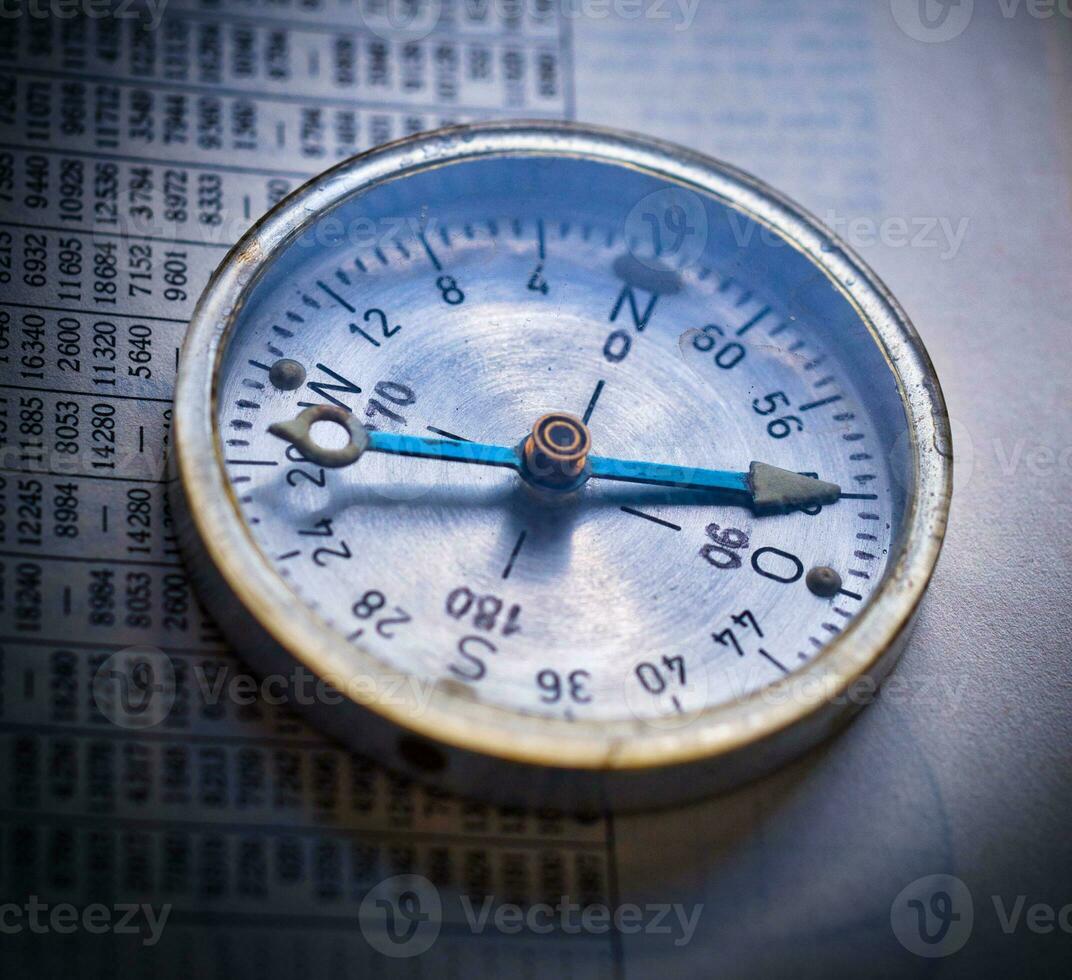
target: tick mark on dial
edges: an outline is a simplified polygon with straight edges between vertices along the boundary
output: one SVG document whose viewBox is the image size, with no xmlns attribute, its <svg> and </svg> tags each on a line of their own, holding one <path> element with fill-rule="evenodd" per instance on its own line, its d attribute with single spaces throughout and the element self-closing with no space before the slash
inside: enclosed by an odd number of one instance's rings
<svg viewBox="0 0 1072 980">
<path fill-rule="evenodd" d="M 594 411 L 605 384 L 604 380 L 600 379 L 597 383 L 581 420 L 587 425 Z"/>
<path fill-rule="evenodd" d="M 803 412 L 808 411 L 830 404 L 834 403 L 842 399 L 842 395 L 836 394 L 825 398 L 803 404 L 798 407 L 798 411 Z"/>
<path fill-rule="evenodd" d="M 736 336 L 742 336 L 750 330 L 771 311 L 769 306 L 765 306 L 744 324 L 736 330 Z"/>
<path fill-rule="evenodd" d="M 626 506 L 621 506 L 621 510 L 626 513 L 634 516 L 639 517 L 664 527 L 677 531 L 682 530 L 681 526 L 657 517 Z"/>
<path fill-rule="evenodd" d="M 445 438 L 455 441 L 462 442 L 470 442 L 470 440 L 445 430 L 429 425 L 425 429 Z"/>
<path fill-rule="evenodd" d="M 317 280 L 316 285 L 343 308 L 352 313 L 356 312 L 355 307 L 341 296 L 334 290 L 321 280 Z"/>
<path fill-rule="evenodd" d="M 779 661 L 763 648 L 758 648 L 758 653 L 771 663 L 774 666 L 783 673 L 787 674 L 789 673 L 788 669 Z"/>
<path fill-rule="evenodd" d="M 442 266 L 440 261 L 428 242 L 423 230 L 417 236 L 429 259 L 436 271 L 442 271 Z"/>
<path fill-rule="evenodd" d="M 504 580 L 508 578 L 514 566 L 516 560 L 522 548 L 528 532 L 523 530 L 520 533 L 516 543 L 510 555 L 506 566 L 502 574 Z"/>
</svg>

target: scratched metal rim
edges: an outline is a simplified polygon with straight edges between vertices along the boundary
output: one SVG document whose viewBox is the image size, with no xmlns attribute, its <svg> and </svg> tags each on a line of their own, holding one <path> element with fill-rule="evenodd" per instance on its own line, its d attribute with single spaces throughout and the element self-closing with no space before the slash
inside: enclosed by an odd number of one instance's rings
<svg viewBox="0 0 1072 980">
<path fill-rule="evenodd" d="M 944 536 L 952 489 L 952 448 L 947 415 L 938 379 L 920 338 L 886 287 L 851 249 L 810 215 L 761 182 L 729 165 L 675 145 L 615 130 L 567 123 L 519 121 L 453 127 L 396 141 L 345 161 L 298 189 L 252 227 L 220 264 L 197 305 L 183 346 L 175 399 L 172 471 L 190 527 L 187 544 L 279 648 L 320 677 L 358 677 L 379 686 L 398 676 L 364 649 L 346 641 L 296 598 L 247 533 L 225 473 L 215 420 L 216 372 L 236 315 L 248 290 L 273 257 L 322 212 L 364 189 L 429 168 L 494 156 L 578 156 L 642 170 L 720 199 L 762 223 L 809 259 L 858 310 L 898 382 L 911 439 L 912 472 L 903 532 L 884 579 L 846 629 L 807 665 L 744 698 L 704 709 L 689 725 L 667 732 L 639 720 L 573 721 L 515 713 L 436 686 L 424 706 L 413 700 L 388 704 L 350 694 L 350 701 L 403 729 L 448 747 L 522 764 L 592 771 L 641 770 L 751 753 L 763 768 L 763 745 L 790 738 L 794 755 L 830 732 L 841 696 L 861 677 L 880 679 L 892 665 L 934 569 Z M 237 650 L 256 667 L 262 655 L 232 635 Z M 225 633 L 239 628 L 221 621 Z"/>
</svg>

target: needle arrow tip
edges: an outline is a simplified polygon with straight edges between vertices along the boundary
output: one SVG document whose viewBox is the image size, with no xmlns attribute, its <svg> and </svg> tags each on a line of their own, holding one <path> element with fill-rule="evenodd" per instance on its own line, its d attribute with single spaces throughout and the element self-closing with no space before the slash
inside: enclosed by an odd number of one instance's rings
<svg viewBox="0 0 1072 980">
<path fill-rule="evenodd" d="M 753 507 L 762 510 L 786 510 L 791 508 L 831 503 L 840 498 L 841 490 L 838 485 L 803 475 L 768 464 L 753 461 L 750 466 L 748 480 L 753 496 Z"/>
</svg>

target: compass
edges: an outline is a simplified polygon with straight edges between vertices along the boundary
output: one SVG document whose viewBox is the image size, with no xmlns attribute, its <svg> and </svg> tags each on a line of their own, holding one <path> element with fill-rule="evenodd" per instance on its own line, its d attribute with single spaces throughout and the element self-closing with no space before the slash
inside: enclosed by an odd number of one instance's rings
<svg viewBox="0 0 1072 980">
<path fill-rule="evenodd" d="M 341 163 L 278 204 L 227 256 L 200 300 L 183 349 L 176 396 L 172 498 L 189 567 L 202 599 L 238 652 L 266 678 L 314 677 L 314 696 L 292 697 L 318 727 L 402 774 L 494 801 L 578 809 L 658 806 L 717 790 L 767 771 L 825 737 L 867 700 L 898 655 L 939 554 L 951 492 L 951 441 L 938 381 L 917 335 L 886 289 L 846 246 L 785 198 L 736 169 L 676 146 L 618 132 L 569 124 L 517 122 L 456 127 L 399 141 Z"/>
</svg>

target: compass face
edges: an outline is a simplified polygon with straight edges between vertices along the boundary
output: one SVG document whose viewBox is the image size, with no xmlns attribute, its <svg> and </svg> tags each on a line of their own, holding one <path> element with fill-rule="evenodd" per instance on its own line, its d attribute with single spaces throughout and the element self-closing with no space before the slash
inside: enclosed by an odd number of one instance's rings
<svg viewBox="0 0 1072 980">
<path fill-rule="evenodd" d="M 807 667 L 848 629 L 890 570 L 914 492 L 913 438 L 901 384 L 849 277 L 821 267 L 807 249 L 733 200 L 635 162 L 546 152 L 462 157 L 369 185 L 333 204 L 264 258 L 223 339 L 213 384 L 216 439 L 235 513 L 293 603 L 306 606 L 346 644 L 393 670 L 477 704 L 574 722 L 632 720 L 669 728 L 710 707 L 737 701 Z M 755 461 L 838 485 L 838 499 L 773 508 L 753 507 L 748 488 L 738 494 L 597 477 L 551 487 L 508 467 L 434 456 L 436 444 L 465 442 L 523 451 L 535 423 L 551 412 L 573 421 L 543 426 L 550 444 L 589 437 L 591 457 L 747 474 Z M 380 450 L 333 469 L 268 430 L 322 404 L 345 409 L 373 433 L 428 439 L 431 458 Z M 312 428 L 321 446 L 340 448 L 348 439 L 343 427 L 324 422 Z"/>
</svg>

